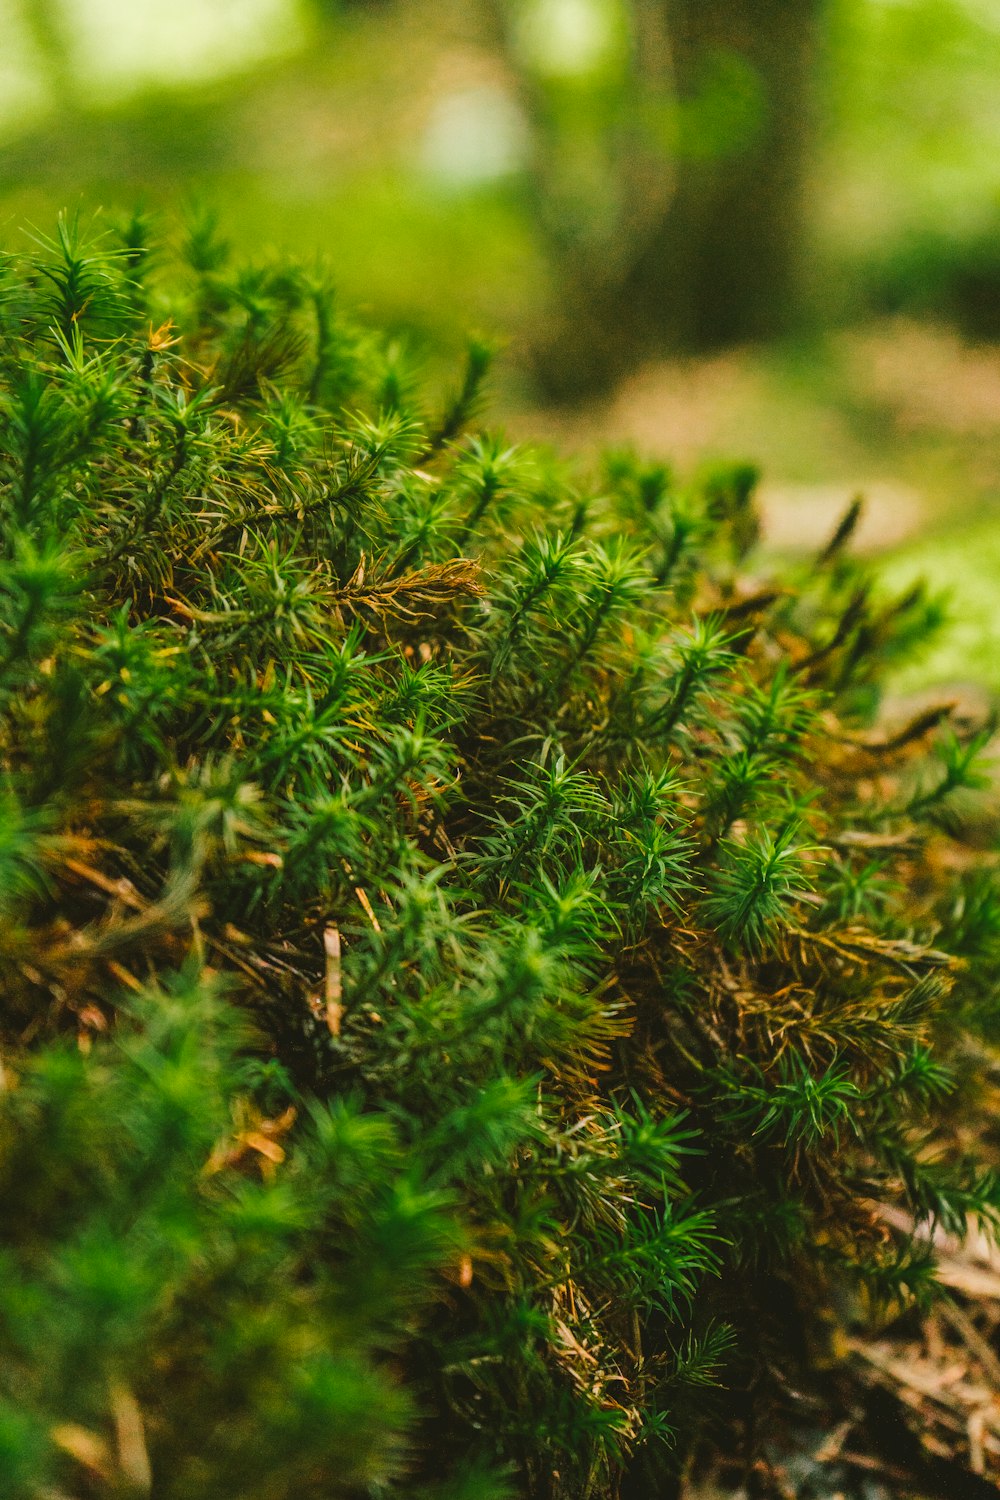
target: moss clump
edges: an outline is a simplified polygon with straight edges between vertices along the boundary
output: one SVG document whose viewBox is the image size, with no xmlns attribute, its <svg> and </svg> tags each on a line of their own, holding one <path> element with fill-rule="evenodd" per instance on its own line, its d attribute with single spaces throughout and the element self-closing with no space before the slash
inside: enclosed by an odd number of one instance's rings
<svg viewBox="0 0 1000 1500">
<path fill-rule="evenodd" d="M 991 1174 L 962 1158 L 948 1110 L 947 1036 L 989 1014 L 1000 911 L 992 870 L 955 850 L 984 738 L 956 739 L 933 714 L 886 738 L 871 729 L 881 671 L 935 623 L 920 592 L 886 604 L 846 556 L 850 520 L 812 568 L 774 584 L 750 580 L 754 472 L 738 464 L 680 490 L 665 469 L 612 454 L 597 485 L 582 485 L 551 459 L 468 429 L 487 360 L 476 345 L 455 398 L 431 412 L 396 350 L 343 317 L 322 276 L 289 265 L 233 266 L 206 220 L 167 256 L 138 219 L 90 243 L 72 226 L 2 268 L 0 611 L 0 1013 L 8 1087 L 1 1106 L 0 1457 L 13 1496 L 151 1493 L 168 1498 L 391 1495 L 579 1497 L 651 1492 L 689 1450 L 722 1379 L 718 1410 L 772 1399 L 771 1369 L 803 1357 L 831 1286 L 890 1300 L 931 1294 L 932 1266 L 885 1230 L 879 1204 L 961 1230 L 970 1211 L 994 1221 L 999 1200 Z"/>
</svg>

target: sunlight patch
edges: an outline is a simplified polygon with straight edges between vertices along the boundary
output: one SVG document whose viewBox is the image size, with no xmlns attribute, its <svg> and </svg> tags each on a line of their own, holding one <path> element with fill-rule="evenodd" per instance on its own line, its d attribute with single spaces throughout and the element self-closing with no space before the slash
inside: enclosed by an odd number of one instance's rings
<svg viewBox="0 0 1000 1500">
<path fill-rule="evenodd" d="M 301 44 L 304 36 L 303 18 L 296 0 L 172 0 L 168 6 L 160 0 L 72 0 L 71 13 L 80 72 L 90 90 L 127 93 L 147 85 L 185 85 L 223 76 L 266 58 L 286 53 Z"/>
</svg>

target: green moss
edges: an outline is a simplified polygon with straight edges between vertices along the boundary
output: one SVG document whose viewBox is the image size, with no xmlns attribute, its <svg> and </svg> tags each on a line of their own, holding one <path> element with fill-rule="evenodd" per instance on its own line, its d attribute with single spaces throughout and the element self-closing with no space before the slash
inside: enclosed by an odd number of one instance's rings
<svg viewBox="0 0 1000 1500">
<path fill-rule="evenodd" d="M 991 1026 L 1000 919 L 994 867 L 954 853 L 981 784 L 984 735 L 957 738 L 927 715 L 884 740 L 874 729 L 883 675 L 927 638 L 937 612 L 919 591 L 890 598 L 847 556 L 853 513 L 818 559 L 770 583 L 742 581 L 758 535 L 752 466 L 719 464 L 682 489 L 667 468 L 619 451 L 592 488 L 550 457 L 471 428 L 489 355 L 477 342 L 447 402 L 428 402 L 396 344 L 347 316 L 315 263 L 233 263 L 210 215 L 189 221 L 172 258 L 139 214 L 96 241 L 65 220 L 32 256 L 5 260 L 0 281 L 0 1031 L 13 1085 L 0 1098 L 0 1440 L 17 1493 L 149 1490 L 170 1500 L 409 1495 L 600 1497 L 664 1486 L 706 1426 L 705 1386 L 721 1380 L 716 1423 L 749 1399 L 774 1412 L 776 1363 L 792 1370 L 845 1284 L 900 1304 L 934 1292 L 927 1256 L 884 1238 L 873 1197 L 961 1234 L 969 1211 L 996 1225 L 1000 1195 L 991 1174 L 961 1152 L 950 1111 L 969 1107 L 946 1065 L 959 1026 Z"/>
</svg>

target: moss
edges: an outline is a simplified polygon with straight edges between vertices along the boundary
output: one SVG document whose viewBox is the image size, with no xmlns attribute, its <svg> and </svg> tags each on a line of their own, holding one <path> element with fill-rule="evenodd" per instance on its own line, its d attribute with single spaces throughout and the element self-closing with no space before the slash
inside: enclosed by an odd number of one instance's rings
<svg viewBox="0 0 1000 1500">
<path fill-rule="evenodd" d="M 889 598 L 849 556 L 850 517 L 815 561 L 773 580 L 753 576 L 755 470 L 723 464 L 680 488 L 667 468 L 619 451 L 591 486 L 555 460 L 474 427 L 489 351 L 476 343 L 447 403 L 429 406 L 395 345 L 346 316 L 316 267 L 233 264 L 210 216 L 189 222 L 172 256 L 138 215 L 95 241 L 72 222 L 2 270 L 0 650 L 0 1026 L 13 1085 L 0 1102 L 2 1438 L 20 1494 L 150 1488 L 166 1497 L 335 1495 L 602 1496 L 666 1483 L 712 1414 L 703 1390 L 721 1379 L 715 1415 L 781 1407 L 774 1366 L 800 1363 L 837 1288 L 904 1305 L 934 1292 L 927 1256 L 886 1233 L 873 1203 L 962 1232 L 969 1211 L 995 1224 L 999 1192 L 989 1171 L 963 1155 L 953 1113 L 976 1086 L 947 1072 L 958 1029 L 989 1024 L 1000 917 L 993 868 L 959 847 L 981 780 L 985 735 L 955 736 L 937 711 L 884 735 L 875 725 L 883 674 L 925 640 L 938 615 L 919 590 Z"/>
</svg>

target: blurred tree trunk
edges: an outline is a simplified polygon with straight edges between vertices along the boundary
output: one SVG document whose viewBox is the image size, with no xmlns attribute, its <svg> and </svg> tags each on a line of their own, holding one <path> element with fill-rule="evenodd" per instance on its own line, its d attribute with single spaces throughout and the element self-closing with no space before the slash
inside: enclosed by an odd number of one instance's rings
<svg viewBox="0 0 1000 1500">
<path fill-rule="evenodd" d="M 739 88 L 739 73 L 728 75 L 732 63 L 745 70 L 748 84 L 757 86 L 759 115 L 746 140 L 716 157 L 699 155 L 695 140 L 683 141 L 676 195 L 660 239 L 636 265 L 636 292 L 647 300 L 651 315 L 660 306 L 668 315 L 664 331 L 700 347 L 778 333 L 794 321 L 800 299 L 807 182 L 815 112 L 814 88 L 820 25 L 826 0 L 667 0 L 676 82 L 682 109 L 706 86 L 719 64 L 722 79 Z M 680 302 L 664 308 L 662 266 L 675 266 Z"/>
<path fill-rule="evenodd" d="M 655 216 L 626 214 L 619 225 L 623 248 L 607 264 L 606 273 L 566 247 L 553 244 L 561 306 L 535 355 L 541 381 L 552 396 L 574 398 L 600 388 L 644 357 L 670 349 L 702 350 L 750 338 L 771 336 L 793 325 L 801 303 L 807 180 L 815 110 L 814 83 L 825 0 L 632 0 L 636 74 L 659 72 L 675 94 L 678 124 L 674 153 L 661 150 L 660 175 L 671 187 Z"/>
</svg>

